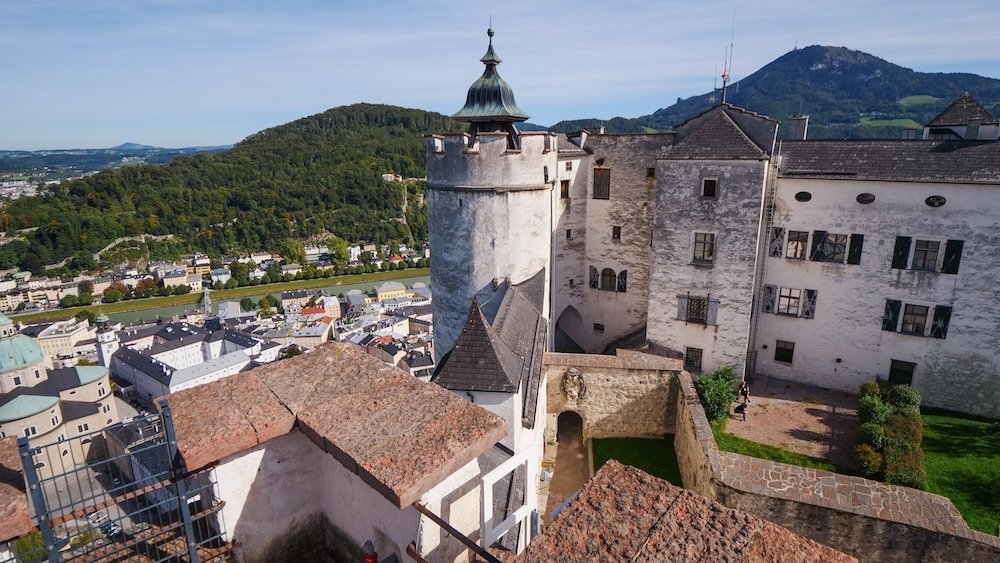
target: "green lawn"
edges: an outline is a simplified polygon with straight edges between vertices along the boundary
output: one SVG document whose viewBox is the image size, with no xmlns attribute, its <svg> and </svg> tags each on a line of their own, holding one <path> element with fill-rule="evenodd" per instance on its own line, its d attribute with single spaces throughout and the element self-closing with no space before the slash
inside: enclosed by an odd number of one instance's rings
<svg viewBox="0 0 1000 563">
<path fill-rule="evenodd" d="M 827 461 L 788 451 L 778 447 L 759 443 L 737 437 L 727 433 L 724 428 L 717 424 L 712 424 L 713 434 L 720 450 L 726 451 L 758 458 L 799 466 L 825 470 L 833 472 L 846 473 L 842 469 Z"/>
<path fill-rule="evenodd" d="M 921 105 L 934 103 L 940 101 L 940 98 L 928 95 L 911 95 L 897 100 L 897 104 L 904 108 L 916 105 Z"/>
<path fill-rule="evenodd" d="M 414 277 L 429 275 L 429 268 L 412 268 L 405 270 L 389 271 L 284 282 L 236 288 L 228 290 L 212 290 L 211 297 L 214 301 L 246 297 L 293 290 L 328 287 L 340 283 L 345 285 Z M 25 323 L 66 318 L 75 315 L 83 310 L 88 310 L 97 315 L 101 313 L 110 314 L 143 310 L 176 305 L 193 304 L 201 301 L 201 291 L 187 294 L 122 301 L 114 303 L 51 310 L 21 315 L 8 315 L 14 320 Z"/>
<path fill-rule="evenodd" d="M 860 119 L 860 124 L 862 127 L 871 126 L 891 126 L 905 128 L 919 129 L 921 125 L 912 119 L 873 120 L 873 119 L 865 117 Z"/>
<path fill-rule="evenodd" d="M 607 460 L 614 459 L 624 464 L 633 466 L 655 476 L 665 479 L 678 486 L 682 486 L 680 474 L 673 443 L 673 435 L 660 439 L 632 438 L 619 438 L 593 439 L 592 444 L 594 467 L 595 471 L 604 465 Z"/>
<path fill-rule="evenodd" d="M 992 422 L 924 408 L 923 415 L 923 447 L 927 472 L 928 490 L 949 498 L 959 510 L 971 528 L 995 535 L 1000 523 L 1000 422 Z"/>
</svg>

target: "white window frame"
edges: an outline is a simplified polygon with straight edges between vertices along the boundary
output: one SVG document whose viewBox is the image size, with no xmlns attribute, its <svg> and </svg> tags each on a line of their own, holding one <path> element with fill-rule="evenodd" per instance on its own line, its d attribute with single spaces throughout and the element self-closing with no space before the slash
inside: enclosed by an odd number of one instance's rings
<svg viewBox="0 0 1000 563">
<path fill-rule="evenodd" d="M 696 264 L 714 264 L 715 258 L 717 254 L 718 246 L 718 237 L 715 232 L 701 231 L 692 232 L 691 239 L 691 250 L 692 262 Z M 701 244 L 706 245 L 711 243 L 711 257 L 707 259 L 703 258 L 698 258 L 698 245 Z M 711 236 L 711 242 L 705 241 L 698 243 L 698 235 L 706 235 Z"/>
</svg>

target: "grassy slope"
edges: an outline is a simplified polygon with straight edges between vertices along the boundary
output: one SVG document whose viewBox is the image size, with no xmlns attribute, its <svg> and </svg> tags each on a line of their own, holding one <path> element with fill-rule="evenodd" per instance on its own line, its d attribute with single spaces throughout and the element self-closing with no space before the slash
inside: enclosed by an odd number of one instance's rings
<svg viewBox="0 0 1000 563">
<path fill-rule="evenodd" d="M 300 289 L 322 288 L 341 283 L 347 285 L 429 275 L 429 268 L 413 268 L 405 270 L 349 275 L 244 287 L 227 290 L 211 291 L 211 297 L 214 301 L 260 295 Z M 103 304 L 65 309 L 59 309 L 23 315 L 11 316 L 13 320 L 25 323 L 64 318 L 75 315 L 83 310 L 88 310 L 96 314 L 104 313 L 109 314 L 136 311 L 168 306 L 199 303 L 201 299 L 201 292 L 195 292 L 189 294 L 124 301 L 110 304 Z"/>
<path fill-rule="evenodd" d="M 594 466 L 595 471 L 604 465 L 607 460 L 616 459 L 622 463 L 636 467 L 650 474 L 667 480 L 675 485 L 682 486 L 681 479 L 673 443 L 673 435 L 662 439 L 624 438 L 592 439 Z"/>
<path fill-rule="evenodd" d="M 720 450 L 783 463 L 841 473 L 846 473 L 842 469 L 827 461 L 792 452 L 776 447 L 751 441 L 728 434 L 719 424 L 712 424 L 713 434 Z"/>
<path fill-rule="evenodd" d="M 1000 423 L 971 419 L 948 413 L 928 411 L 923 414 L 923 446 L 927 471 L 928 490 L 947 497 L 952 501 L 972 528 L 991 534 L 996 534 L 1000 520 Z"/>
</svg>

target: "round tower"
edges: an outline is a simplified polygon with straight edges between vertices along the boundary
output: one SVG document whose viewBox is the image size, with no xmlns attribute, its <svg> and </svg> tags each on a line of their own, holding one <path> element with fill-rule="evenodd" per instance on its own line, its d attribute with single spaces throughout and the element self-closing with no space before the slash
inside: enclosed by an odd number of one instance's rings
<svg viewBox="0 0 1000 563">
<path fill-rule="evenodd" d="M 111 356 L 120 348 L 120 343 L 117 335 L 111 327 L 109 318 L 106 315 L 102 314 L 95 319 L 98 326 L 96 335 L 98 358 L 99 365 L 110 368 Z"/>
<path fill-rule="evenodd" d="M 550 193 L 556 181 L 557 152 L 556 135 L 548 132 L 520 133 L 514 124 L 527 120 L 529 116 L 517 106 L 512 89 L 496 72 L 500 61 L 492 45 L 493 32 L 490 28 L 488 50 L 481 60 L 486 67 L 483 75 L 470 86 L 464 107 L 451 117 L 470 124 L 467 133 L 429 136 L 426 141 L 428 222 L 432 265 L 431 272 L 436 356 L 440 358 L 453 347 L 466 320 L 473 298 L 477 297 L 490 321 L 500 302 L 505 282 L 516 285 L 544 269 L 546 278 L 545 307 L 547 313 L 553 211 Z"/>
</svg>

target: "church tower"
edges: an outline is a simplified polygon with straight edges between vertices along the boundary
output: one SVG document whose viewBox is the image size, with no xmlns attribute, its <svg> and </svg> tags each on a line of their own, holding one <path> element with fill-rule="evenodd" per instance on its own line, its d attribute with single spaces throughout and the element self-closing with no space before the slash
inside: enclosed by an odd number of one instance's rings
<svg viewBox="0 0 1000 563">
<path fill-rule="evenodd" d="M 99 365 L 110 368 L 111 358 L 114 353 L 119 349 L 120 343 L 117 335 L 111 327 L 109 318 L 106 315 L 102 314 L 97 317 L 96 321 L 98 326 L 96 337 L 97 343 L 98 361 Z"/>
<path fill-rule="evenodd" d="M 428 223 L 432 261 L 431 281 L 434 293 L 433 303 L 436 353 L 439 359 L 454 347 L 468 316 L 472 302 L 476 298 L 487 318 L 492 319 L 502 298 L 502 291 L 509 285 L 517 285 L 543 271 L 544 281 L 544 313 L 548 312 L 552 222 L 551 192 L 556 182 L 557 150 L 555 133 L 520 133 L 515 124 L 527 120 L 529 116 L 516 105 L 511 87 L 496 72 L 500 61 L 492 45 L 493 29 L 488 29 L 489 47 L 481 60 L 486 67 L 484 73 L 469 88 L 465 106 L 451 117 L 470 124 L 467 133 L 429 136 L 426 141 Z"/>
</svg>

